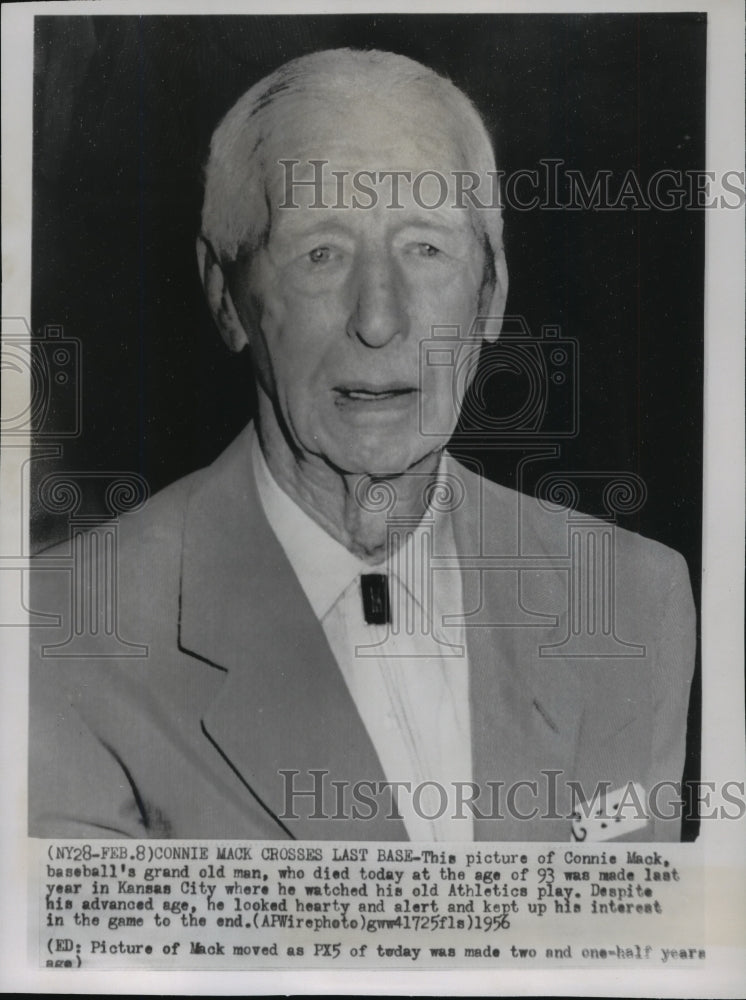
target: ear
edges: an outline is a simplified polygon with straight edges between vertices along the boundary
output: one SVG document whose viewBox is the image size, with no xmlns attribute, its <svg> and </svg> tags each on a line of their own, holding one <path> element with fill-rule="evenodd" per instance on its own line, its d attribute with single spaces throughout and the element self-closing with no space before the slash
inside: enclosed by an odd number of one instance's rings
<svg viewBox="0 0 746 1000">
<path fill-rule="evenodd" d="M 249 338 L 239 317 L 232 299 L 223 270 L 211 245 L 204 237 L 198 236 L 196 244 L 197 259 L 202 283 L 210 310 L 224 340 L 230 350 L 238 353 L 248 344 Z"/>
<path fill-rule="evenodd" d="M 495 279 L 491 294 L 485 297 L 483 303 L 482 316 L 489 321 L 484 323 L 483 337 L 486 342 L 495 342 L 498 338 L 501 331 L 508 291 L 508 272 L 504 250 L 502 244 L 494 254 Z"/>
</svg>

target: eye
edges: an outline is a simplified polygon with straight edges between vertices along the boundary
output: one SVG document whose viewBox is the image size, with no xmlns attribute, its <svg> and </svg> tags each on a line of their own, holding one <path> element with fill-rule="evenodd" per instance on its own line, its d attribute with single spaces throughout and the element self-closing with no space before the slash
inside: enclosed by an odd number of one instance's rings
<svg viewBox="0 0 746 1000">
<path fill-rule="evenodd" d="M 325 246 L 312 249 L 308 254 L 308 258 L 312 264 L 318 264 L 327 262 L 331 256 L 330 248 Z"/>
<path fill-rule="evenodd" d="M 419 243 L 418 248 L 419 254 L 424 257 L 432 258 L 437 256 L 442 252 L 435 246 L 428 243 Z"/>
</svg>

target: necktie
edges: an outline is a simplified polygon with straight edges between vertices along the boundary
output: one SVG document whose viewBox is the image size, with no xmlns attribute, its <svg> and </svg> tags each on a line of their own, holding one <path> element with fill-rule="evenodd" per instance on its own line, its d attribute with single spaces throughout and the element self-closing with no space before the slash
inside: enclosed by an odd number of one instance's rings
<svg viewBox="0 0 746 1000">
<path fill-rule="evenodd" d="M 366 624 L 375 625 L 387 624 L 391 622 L 388 577 L 384 574 L 362 574 L 361 579 L 361 588 L 364 617 Z"/>
</svg>

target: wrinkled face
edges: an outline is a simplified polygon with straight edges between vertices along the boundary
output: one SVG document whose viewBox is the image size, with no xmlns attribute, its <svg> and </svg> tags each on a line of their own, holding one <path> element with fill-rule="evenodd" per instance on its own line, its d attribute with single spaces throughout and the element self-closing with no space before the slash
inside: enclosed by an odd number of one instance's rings
<svg viewBox="0 0 746 1000">
<path fill-rule="evenodd" d="M 232 296 L 249 338 L 266 400 L 261 420 L 276 420 L 297 454 L 321 457 L 343 473 L 399 474 L 444 445 L 455 427 L 460 407 L 464 366 L 474 368 L 476 344 L 464 345 L 458 359 L 452 342 L 433 354 L 428 348 L 434 327 L 455 327 L 465 339 L 476 316 L 485 275 L 485 254 L 469 210 L 453 206 L 453 172 L 468 167 L 442 124 L 398 116 L 389 109 L 351 106 L 319 110 L 308 108 L 293 123 L 291 142 L 275 132 L 268 143 L 270 224 L 266 245 L 235 265 L 231 279 Z M 437 171 L 448 185 L 448 197 L 443 200 L 441 182 L 431 176 L 416 186 L 401 177 L 395 194 L 383 171 Z M 287 183 L 315 177 L 324 183 L 321 198 L 318 187 Z M 298 161 L 292 168 L 278 165 L 282 158 Z M 310 160 L 326 160 L 323 168 L 309 166 Z"/>
</svg>

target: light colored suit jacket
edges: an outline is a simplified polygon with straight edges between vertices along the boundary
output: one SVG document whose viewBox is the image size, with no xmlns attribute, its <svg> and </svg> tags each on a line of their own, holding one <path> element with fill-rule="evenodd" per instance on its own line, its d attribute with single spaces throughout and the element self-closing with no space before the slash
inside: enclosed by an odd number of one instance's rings
<svg viewBox="0 0 746 1000">
<path fill-rule="evenodd" d="M 121 518 L 110 550 L 101 538 L 93 565 L 111 568 L 117 585 L 110 604 L 102 588 L 82 586 L 69 545 L 43 554 L 32 574 L 31 606 L 54 624 L 31 630 L 30 835 L 221 838 L 408 839 L 403 824 L 391 815 L 390 798 L 356 782 L 385 782 L 380 763 L 313 612 L 261 509 L 252 478 L 248 429 L 208 468 L 188 476 L 153 497 L 142 511 Z M 686 565 L 680 555 L 655 542 L 498 486 L 458 465 L 464 498 L 452 515 L 463 585 L 469 659 L 474 781 L 483 789 L 474 829 L 478 840 L 570 840 L 573 798 L 590 798 L 599 781 L 610 790 L 636 781 L 648 792 L 659 783 L 681 781 L 689 688 L 694 660 L 694 613 Z M 630 839 L 677 839 L 680 821 L 653 819 Z M 664 786 L 657 802 L 674 813 L 675 787 Z M 354 798 L 340 809 L 339 790 L 344 787 Z M 94 592 L 103 593 L 97 608 L 85 603 Z M 318 796 L 289 793 L 316 788 Z"/>
</svg>

